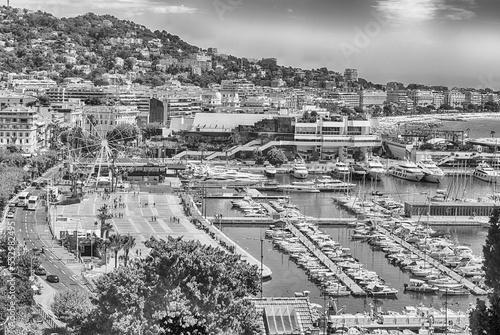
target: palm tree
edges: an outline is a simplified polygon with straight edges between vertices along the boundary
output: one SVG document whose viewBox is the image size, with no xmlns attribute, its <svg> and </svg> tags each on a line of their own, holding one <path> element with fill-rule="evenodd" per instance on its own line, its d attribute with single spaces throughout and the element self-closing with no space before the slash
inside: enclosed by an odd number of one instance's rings
<svg viewBox="0 0 500 335">
<path fill-rule="evenodd" d="M 109 238 L 109 233 L 113 231 L 114 229 L 114 227 L 112 223 L 106 222 L 103 224 L 101 224 L 101 238 Z"/>
<path fill-rule="evenodd" d="M 124 237 L 125 243 L 124 241 L 123 249 L 125 253 L 125 266 L 127 266 L 129 256 L 128 256 L 131 249 L 133 249 L 136 245 L 136 238 L 128 234 L 128 235 Z"/>
<path fill-rule="evenodd" d="M 109 249 L 113 251 L 115 255 L 115 268 L 117 268 L 118 258 L 118 252 L 123 249 L 125 242 L 123 237 L 119 234 L 114 234 L 109 237 Z"/>
<path fill-rule="evenodd" d="M 113 230 L 113 225 L 105 222 L 107 221 L 105 220 L 111 219 L 112 215 L 110 211 L 110 207 L 106 204 L 102 205 L 97 211 L 98 213 L 96 216 L 100 223 L 101 228 L 100 229 L 100 237 L 103 238 L 105 234 L 107 238 L 108 234 L 109 236 L 109 231 Z"/>
<path fill-rule="evenodd" d="M 207 144 L 205 143 L 201 143 L 199 146 L 199 151 L 200 149 L 202 153 L 201 156 L 201 162 L 199 163 L 203 164 L 203 160 L 205 151 L 207 148 Z"/>
</svg>

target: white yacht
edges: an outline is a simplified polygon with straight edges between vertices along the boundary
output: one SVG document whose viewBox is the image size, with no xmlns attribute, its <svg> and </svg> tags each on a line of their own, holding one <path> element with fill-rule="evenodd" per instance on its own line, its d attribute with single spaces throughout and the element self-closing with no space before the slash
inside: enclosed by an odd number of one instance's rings
<svg viewBox="0 0 500 335">
<path fill-rule="evenodd" d="M 417 166 L 423 171 L 424 175 L 422 179 L 422 181 L 437 183 L 440 183 L 444 177 L 444 173 L 442 169 L 437 166 L 436 163 L 429 158 L 424 158 L 416 163 Z"/>
<path fill-rule="evenodd" d="M 311 182 L 293 182 L 292 184 L 288 185 L 278 185 L 277 187 L 278 191 L 294 192 L 307 193 L 318 193 L 321 191 Z"/>
<path fill-rule="evenodd" d="M 346 191 L 350 190 L 356 186 L 356 184 L 345 182 L 338 179 L 334 179 L 330 177 L 326 176 L 324 177 L 316 180 L 315 184 L 318 189 L 323 192 L 324 192 Z"/>
<path fill-rule="evenodd" d="M 377 181 L 381 180 L 383 175 L 387 172 L 383 165 L 378 158 L 371 158 L 366 161 L 366 162 L 362 164 L 365 168 L 367 170 L 367 174 L 370 179 Z"/>
<path fill-rule="evenodd" d="M 424 177 L 424 173 L 415 163 L 408 161 L 403 161 L 389 167 L 387 173 L 393 176 L 407 180 L 412 181 L 420 181 Z"/>
<path fill-rule="evenodd" d="M 346 163 L 338 161 L 334 165 L 332 173 L 335 176 L 341 179 L 347 179 L 349 176 L 350 172 L 349 165 Z"/>
<path fill-rule="evenodd" d="M 293 177 L 294 177 L 298 179 L 306 179 L 309 173 L 307 168 L 304 162 L 302 161 L 296 161 L 294 165 L 293 166 L 292 173 Z"/>
<path fill-rule="evenodd" d="M 481 180 L 493 183 L 496 183 L 499 179 L 500 181 L 500 173 L 492 168 L 489 164 L 483 161 L 476 168 L 473 173 L 473 176 Z"/>
<path fill-rule="evenodd" d="M 272 165 L 267 165 L 264 170 L 264 174 L 269 177 L 273 177 L 275 176 L 277 172 L 276 167 L 275 167 Z"/>
</svg>

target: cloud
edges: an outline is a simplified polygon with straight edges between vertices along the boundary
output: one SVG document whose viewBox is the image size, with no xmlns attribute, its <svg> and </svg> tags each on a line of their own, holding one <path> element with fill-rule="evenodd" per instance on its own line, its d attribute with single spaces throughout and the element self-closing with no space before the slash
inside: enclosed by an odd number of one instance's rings
<svg viewBox="0 0 500 335">
<path fill-rule="evenodd" d="M 420 23 L 434 19 L 463 20 L 469 20 L 475 17 L 475 13 L 471 9 L 476 7 L 476 0 L 377 0 L 377 4 L 373 7 L 393 25 L 399 25 L 409 23 Z"/>
<path fill-rule="evenodd" d="M 41 2 L 38 0 L 21 0 L 19 5 L 24 7 L 36 9 L 49 10 L 55 14 L 62 12 L 68 13 L 68 9 L 76 14 L 82 12 L 98 10 L 106 12 L 116 11 L 120 11 L 124 14 L 129 17 L 150 13 L 159 14 L 194 14 L 203 11 L 199 8 L 183 5 L 185 4 L 178 4 L 179 0 L 175 1 L 170 1 L 166 4 L 165 1 L 153 0 L 115 0 L 111 1 L 107 0 L 81 0 L 78 2 L 73 2 L 73 0 L 48 0 Z"/>
<path fill-rule="evenodd" d="M 200 10 L 196 8 L 192 7 L 188 7 L 183 5 L 179 6 L 169 6 L 155 7 L 151 9 L 152 12 L 162 14 L 191 14 L 200 12 Z"/>
</svg>

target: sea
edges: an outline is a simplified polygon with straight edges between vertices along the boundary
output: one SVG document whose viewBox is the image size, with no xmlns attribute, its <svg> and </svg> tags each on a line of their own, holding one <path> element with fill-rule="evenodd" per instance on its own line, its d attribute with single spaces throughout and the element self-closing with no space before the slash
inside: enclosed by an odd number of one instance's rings
<svg viewBox="0 0 500 335">
<path fill-rule="evenodd" d="M 346 313 L 369 312 L 373 305 L 383 310 L 400 311 L 406 306 L 423 305 L 436 308 L 441 308 L 447 305 L 450 309 L 465 311 L 479 298 L 487 300 L 486 296 L 446 296 L 438 294 L 424 294 L 404 291 L 404 284 L 409 282 L 409 274 L 390 264 L 382 251 L 374 251 L 369 244 L 361 241 L 352 241 L 350 237 L 350 229 L 343 226 L 332 226 L 321 228 L 344 247 L 350 248 L 352 254 L 365 268 L 376 272 L 390 286 L 399 290 L 396 299 L 376 299 L 367 297 L 359 298 L 350 297 L 330 299 L 322 295 L 318 287 L 309 280 L 304 270 L 298 267 L 289 257 L 273 247 L 272 241 L 264 238 L 267 227 L 249 226 L 223 225 L 221 230 L 257 259 L 263 259 L 264 264 L 272 270 L 272 279 L 263 283 L 263 297 L 294 297 L 296 292 L 309 291 L 310 301 L 325 306 L 335 304 L 337 309 L 344 307 Z M 439 184 L 420 182 L 411 182 L 385 175 L 381 181 L 360 183 L 351 192 L 360 197 L 369 196 L 372 191 L 378 191 L 400 202 L 425 200 L 429 194 L 434 194 L 438 189 L 459 192 L 461 197 L 468 198 L 484 197 L 496 192 L 494 185 L 477 180 L 467 183 L 457 183 L 457 177 L 448 176 Z M 308 216 L 323 218 L 336 217 L 355 217 L 336 204 L 332 198 L 336 193 L 290 193 L 290 202 L 296 205 L 302 213 Z M 442 130 L 468 130 L 470 138 L 490 137 L 493 130 L 500 136 L 500 119 L 476 119 L 465 121 L 443 121 Z M 447 233 L 453 240 L 470 247 L 476 255 L 482 255 L 482 250 L 488 230 L 480 227 L 441 227 L 432 228 Z M 208 199 L 207 204 L 207 216 L 213 216 L 216 212 L 228 217 L 242 215 L 233 208 L 229 200 Z M 275 178 L 282 183 L 289 183 L 293 177 L 286 175 L 279 175 Z M 456 190 L 457 184 L 464 185 L 460 190 Z M 264 239 L 263 246 L 260 240 Z"/>
</svg>

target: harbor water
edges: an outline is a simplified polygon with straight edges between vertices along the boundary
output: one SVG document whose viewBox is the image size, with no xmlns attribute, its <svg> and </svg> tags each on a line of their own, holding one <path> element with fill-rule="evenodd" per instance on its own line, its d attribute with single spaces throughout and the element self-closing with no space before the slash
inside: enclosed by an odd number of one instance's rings
<svg viewBox="0 0 500 335">
<path fill-rule="evenodd" d="M 404 293 L 404 284 L 409 282 L 409 274 L 390 264 L 382 251 L 374 251 L 369 244 L 361 241 L 352 241 L 350 237 L 350 228 L 329 226 L 322 229 L 344 247 L 350 248 L 351 253 L 368 270 L 376 271 L 386 284 L 399 290 L 396 299 L 383 299 L 344 297 L 334 299 L 338 308 L 345 306 L 348 313 L 369 312 L 371 306 L 379 306 L 386 310 L 401 311 L 405 306 L 421 304 L 441 308 L 447 304 L 451 309 L 464 311 L 476 300 L 477 296 L 446 296 L 442 294 L 426 294 L 410 292 Z M 295 292 L 310 291 L 310 298 L 312 302 L 325 305 L 326 299 L 315 284 L 310 282 L 304 270 L 300 269 L 289 257 L 273 247 L 271 240 L 264 239 L 264 232 L 268 227 L 227 225 L 222 227 L 223 232 L 258 259 L 262 258 L 264 262 L 273 271 L 272 280 L 265 282 L 263 286 L 263 295 L 273 297 L 293 297 Z M 498 190 L 496 185 L 463 176 L 446 176 L 440 184 L 420 182 L 412 182 L 385 175 L 380 182 L 367 182 L 354 181 L 358 185 L 350 192 L 350 196 L 362 199 L 372 198 L 372 191 L 377 191 L 402 203 L 406 201 L 420 201 L 424 202 L 438 190 L 446 190 L 451 198 L 472 199 L 484 198 Z M 336 204 L 331 197 L 342 195 L 337 193 L 320 193 L 291 193 L 286 195 L 290 197 L 290 202 L 298 207 L 301 212 L 307 216 L 322 218 L 355 217 Z M 454 240 L 471 248 L 476 255 L 482 255 L 482 249 L 488 230 L 479 227 L 433 226 L 435 230 L 444 231 Z M 450 121 L 443 122 L 442 129 L 469 131 L 470 138 L 491 137 L 490 132 L 494 131 L 500 134 L 500 119 L 479 119 L 472 122 Z M 210 218 L 217 213 L 229 217 L 243 215 L 233 208 L 229 199 L 207 199 L 207 214 Z M 279 175 L 275 178 L 281 183 L 287 184 L 295 180 L 290 175 Z M 426 217 L 412 217 L 416 221 L 425 222 Z M 275 192 L 266 192 L 273 195 L 280 194 Z M 311 181 L 316 176 L 308 176 Z M 261 238 L 264 242 L 261 249 Z M 478 298 L 487 299 L 483 296 Z"/>
</svg>

